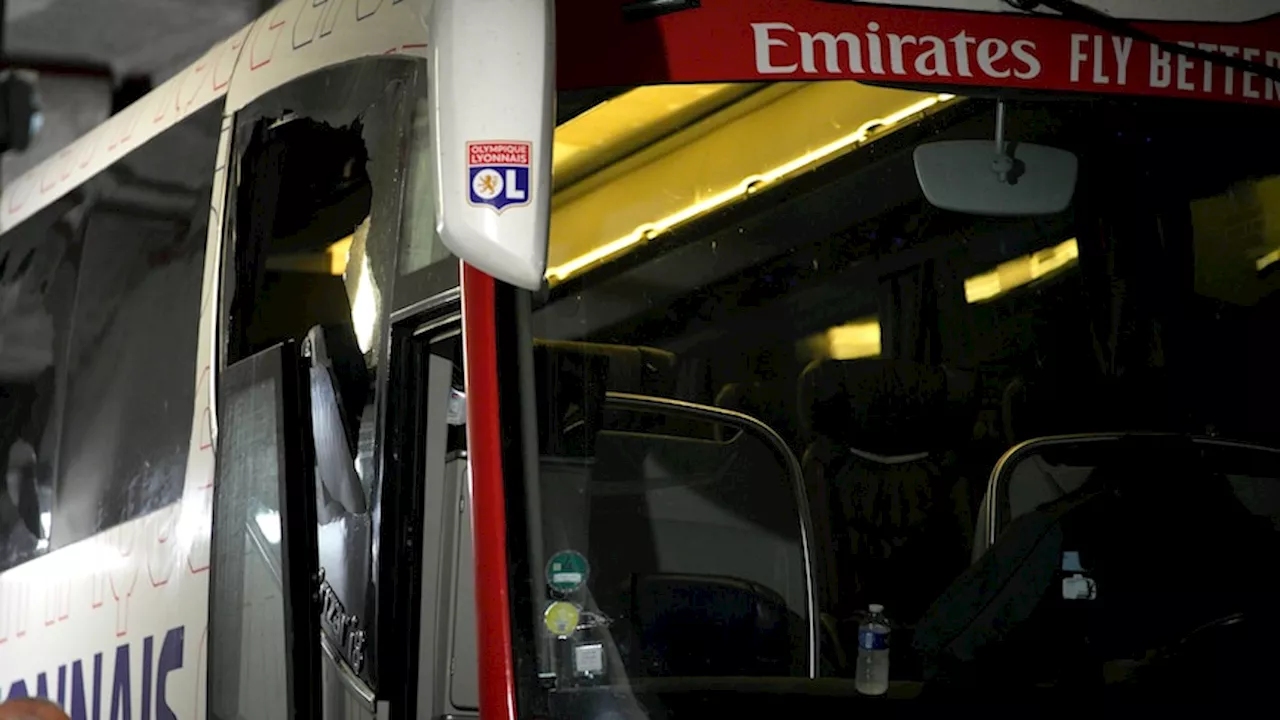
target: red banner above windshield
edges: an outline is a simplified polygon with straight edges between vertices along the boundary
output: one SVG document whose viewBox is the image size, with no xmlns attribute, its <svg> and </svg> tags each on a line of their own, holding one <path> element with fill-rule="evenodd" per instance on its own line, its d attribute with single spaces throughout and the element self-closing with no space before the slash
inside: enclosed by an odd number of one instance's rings
<svg viewBox="0 0 1280 720">
<path fill-rule="evenodd" d="M 783 81 L 846 79 L 935 86 L 976 86 L 1190 98 L 1280 106 L 1280 83 L 1242 70 L 1192 58 L 1131 38 L 1116 36 L 1087 25 L 1041 16 L 824 3 L 813 0 L 702 0 L 699 7 L 636 22 L 624 22 L 621 0 L 558 0 L 558 82 L 562 89 L 672 82 Z M 1140 30 L 1168 41 L 1273 67 L 1280 67 L 1280 15 L 1249 23 L 1134 23 Z"/>
</svg>

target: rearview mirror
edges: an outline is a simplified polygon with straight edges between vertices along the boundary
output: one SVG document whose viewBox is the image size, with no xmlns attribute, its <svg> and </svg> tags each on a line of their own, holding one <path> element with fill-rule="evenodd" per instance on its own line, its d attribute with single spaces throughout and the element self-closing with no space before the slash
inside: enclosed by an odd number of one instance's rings
<svg viewBox="0 0 1280 720">
<path fill-rule="evenodd" d="M 1078 160 L 1070 151 L 1029 143 L 1003 143 L 1003 156 L 995 151 L 996 146 L 989 140 L 957 140 L 922 144 L 914 151 L 914 163 L 918 179 L 926 199 L 939 208 L 969 214 L 995 216 L 1029 216 L 1054 214 L 1063 211 L 1072 199 L 1078 171 Z"/>
</svg>

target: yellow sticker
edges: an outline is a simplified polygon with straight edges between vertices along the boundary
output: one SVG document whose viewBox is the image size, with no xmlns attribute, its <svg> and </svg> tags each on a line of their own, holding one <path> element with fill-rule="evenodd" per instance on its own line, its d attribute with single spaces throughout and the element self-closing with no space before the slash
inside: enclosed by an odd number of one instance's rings
<svg viewBox="0 0 1280 720">
<path fill-rule="evenodd" d="M 574 634 L 579 623 L 580 611 L 574 604 L 563 601 L 557 601 L 550 604 L 544 612 L 544 624 L 548 631 L 559 638 L 567 638 Z"/>
</svg>

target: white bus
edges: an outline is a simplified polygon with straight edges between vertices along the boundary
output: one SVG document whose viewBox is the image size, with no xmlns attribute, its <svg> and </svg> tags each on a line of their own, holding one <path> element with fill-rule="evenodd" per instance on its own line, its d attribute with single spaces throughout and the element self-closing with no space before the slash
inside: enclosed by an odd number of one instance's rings
<svg viewBox="0 0 1280 720">
<path fill-rule="evenodd" d="M 889 0 L 286 0 L 144 98 L 6 187 L 0 200 L 0 449 L 8 458 L 0 500 L 0 698 L 48 696 L 73 718 L 656 717 L 896 712 L 862 697 L 869 690 L 903 702 L 1173 698 L 1213 671 L 1237 673 L 1240 694 L 1266 685 L 1229 660 L 1269 637 L 1270 557 L 1280 442 L 1269 333 L 1280 310 L 1280 147 L 1272 138 L 1280 104 L 1280 2 Z M 868 604 L 883 605 L 894 629 L 888 685 L 858 678 L 883 639 L 863 626 Z M 1201 646 L 1204 626 L 1225 632 L 1235 651 L 1189 667 L 1172 648 Z M 1119 466 L 1179 476 L 1164 489 L 1115 485 Z M 1245 514 L 1218 514 L 1202 477 L 1228 480 Z"/>
</svg>

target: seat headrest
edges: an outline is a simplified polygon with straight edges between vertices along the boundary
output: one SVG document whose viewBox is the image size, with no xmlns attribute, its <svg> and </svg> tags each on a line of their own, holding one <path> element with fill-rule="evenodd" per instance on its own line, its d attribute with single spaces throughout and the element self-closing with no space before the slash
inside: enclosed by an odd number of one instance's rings
<svg viewBox="0 0 1280 720">
<path fill-rule="evenodd" d="M 798 430 L 794 407 L 795 398 L 788 389 L 790 383 L 753 381 L 727 383 L 717 394 L 714 401 L 715 406 L 748 415 L 763 422 L 776 432 L 786 443 L 798 445 L 801 434 Z"/>
<path fill-rule="evenodd" d="M 747 414 L 757 418 L 766 419 L 773 406 L 770 395 L 771 387 L 769 383 L 756 382 L 736 382 L 725 384 L 716 395 L 714 402 L 715 406 Z"/>
<path fill-rule="evenodd" d="M 539 396 L 539 406 L 544 414 L 539 423 L 540 449 L 543 454 L 558 456 L 588 456 L 593 452 L 594 438 L 603 425 L 605 392 L 611 391 L 662 397 L 673 397 L 676 387 L 676 356 L 655 348 L 581 342 L 534 340 L 535 375 Z"/>
<path fill-rule="evenodd" d="M 973 415 L 969 406 L 972 395 L 964 378 L 941 367 L 908 361 L 880 359 L 861 359 L 844 361 L 822 360 L 810 364 L 802 374 L 799 385 L 799 410 L 807 431 L 870 453 L 888 456 L 905 455 L 944 448 L 972 433 Z"/>
<path fill-rule="evenodd" d="M 610 391 L 665 397 L 673 397 L 676 387 L 676 355 L 665 351 L 647 347 L 581 342 L 536 340 L 535 345 L 541 348 L 545 357 L 586 356 L 601 358 L 607 367 L 606 382 Z"/>
</svg>

